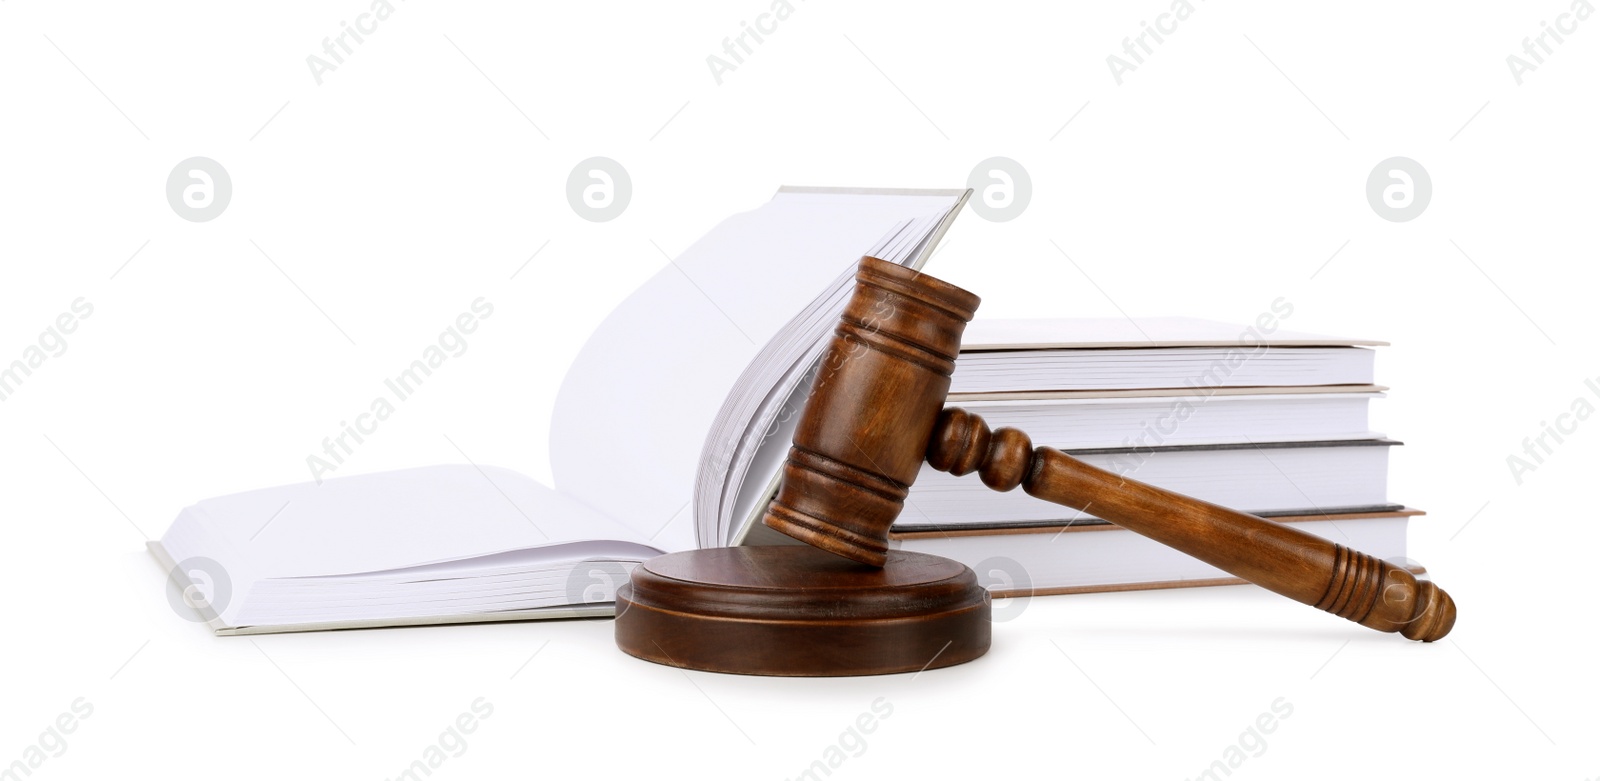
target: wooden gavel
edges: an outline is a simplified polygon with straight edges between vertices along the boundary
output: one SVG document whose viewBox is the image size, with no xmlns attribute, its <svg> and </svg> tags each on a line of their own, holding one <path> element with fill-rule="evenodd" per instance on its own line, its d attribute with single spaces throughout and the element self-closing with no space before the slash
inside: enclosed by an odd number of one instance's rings
<svg viewBox="0 0 1600 781">
<path fill-rule="evenodd" d="M 1002 492 L 1021 486 L 1031 496 L 1077 509 L 1160 542 L 1264 588 L 1366 626 L 1421 641 L 1435 641 L 1450 632 L 1456 616 L 1454 601 L 1441 589 L 1404 568 L 1283 524 L 1180 495 L 1087 464 L 1050 447 L 1034 447 L 1026 433 L 1008 427 L 991 432 L 979 415 L 944 406 L 963 331 L 979 304 L 978 296 L 927 275 L 868 256 L 860 262 L 854 291 L 821 363 L 783 471 L 781 487 L 762 520 L 768 526 L 824 550 L 868 565 L 883 566 L 888 554 L 887 535 L 924 460 L 937 469 L 962 476 L 976 471 L 987 486 Z"/>
</svg>

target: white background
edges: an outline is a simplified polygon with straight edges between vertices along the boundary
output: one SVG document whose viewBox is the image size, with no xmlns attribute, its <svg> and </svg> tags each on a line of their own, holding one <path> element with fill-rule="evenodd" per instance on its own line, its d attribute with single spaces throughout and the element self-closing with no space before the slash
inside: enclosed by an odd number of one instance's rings
<svg viewBox="0 0 1600 781">
<path fill-rule="evenodd" d="M 1584 21 L 1519 86 L 1505 61 L 1568 3 L 1306 5 L 1205 1 L 1118 86 L 1105 62 L 1167 3 L 935 5 L 804 2 L 718 86 L 706 61 L 768 2 L 462 5 L 406 0 L 319 86 L 305 62 L 367 3 L 61 5 L 0 2 L 0 363 L 15 360 L 79 296 L 95 311 L 0 407 L 4 683 L 0 763 L 16 761 L 79 696 L 94 710 L 32 777 L 395 777 L 481 696 L 495 709 L 434 777 L 796 777 L 881 696 L 894 710 L 832 777 L 1195 777 L 1281 697 L 1294 709 L 1233 774 L 1239 778 L 1445 777 L 1590 778 L 1598 776 L 1593 483 L 1600 422 L 1585 422 L 1518 484 L 1505 461 L 1572 404 L 1600 372 L 1594 318 L 1598 19 Z M 984 316 L 1192 315 L 1247 322 L 1282 295 L 1296 307 L 1286 327 L 1392 340 L 1378 367 L 1392 397 L 1375 405 L 1376 427 L 1407 443 L 1392 462 L 1392 498 L 1431 511 L 1412 526 L 1411 551 L 1460 602 L 1457 631 L 1429 647 L 1369 631 L 1250 587 L 1036 599 L 996 629 L 991 654 L 963 667 L 883 678 L 794 681 L 689 673 L 639 662 L 616 652 L 605 620 L 216 639 L 167 608 L 161 572 L 142 552 L 183 506 L 203 497 L 308 479 L 306 460 L 479 295 L 496 307 L 469 344 L 340 468 L 342 474 L 473 459 L 548 479 L 547 418 L 564 370 L 592 327 L 666 259 L 729 214 L 762 203 L 780 184 L 961 187 L 977 162 L 999 154 L 1030 171 L 1033 200 L 1009 223 L 964 213 L 927 270 L 982 294 Z M 566 203 L 565 179 L 577 161 L 599 154 L 630 171 L 634 199 L 614 222 L 584 221 Z M 1363 189 L 1374 165 L 1402 154 L 1431 172 L 1433 200 L 1418 219 L 1395 224 L 1376 217 Z M 213 157 L 233 178 L 232 203 L 210 223 L 178 219 L 163 188 L 178 160 Z M 632 467 L 619 441 L 619 491 Z"/>
</svg>

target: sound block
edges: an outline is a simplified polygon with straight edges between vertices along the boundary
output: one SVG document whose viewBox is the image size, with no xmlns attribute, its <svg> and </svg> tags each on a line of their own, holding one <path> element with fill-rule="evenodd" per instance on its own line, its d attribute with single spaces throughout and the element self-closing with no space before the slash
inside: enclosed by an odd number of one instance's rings
<svg viewBox="0 0 1600 781">
<path fill-rule="evenodd" d="M 883 568 L 865 565 L 810 546 L 782 545 L 704 549 L 668 554 L 640 564 L 616 596 L 615 640 L 622 651 L 641 659 L 675 667 L 726 673 L 778 676 L 849 676 L 912 672 L 964 663 L 985 654 L 991 644 L 989 595 L 968 567 L 952 560 L 915 552 L 891 551 Z"/>
</svg>

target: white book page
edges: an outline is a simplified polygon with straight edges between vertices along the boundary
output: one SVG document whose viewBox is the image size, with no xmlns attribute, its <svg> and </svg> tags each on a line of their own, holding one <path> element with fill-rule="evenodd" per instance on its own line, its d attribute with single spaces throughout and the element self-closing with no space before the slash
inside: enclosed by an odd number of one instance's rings
<svg viewBox="0 0 1600 781">
<path fill-rule="evenodd" d="M 962 342 L 962 351 L 1068 348 L 1129 348 L 1207 346 L 1217 347 L 1252 346 L 1261 343 L 1277 346 L 1382 346 L 1385 342 L 1291 331 L 1278 326 L 1279 316 L 1274 313 L 1267 325 L 1272 332 L 1254 324 L 1237 324 L 1183 317 L 1115 318 L 1035 318 L 1025 319 L 977 318 L 966 327 Z"/>
<path fill-rule="evenodd" d="M 690 506 L 699 458 L 712 423 L 739 376 L 779 329 L 807 306 L 897 222 L 949 209 L 957 195 L 885 195 L 812 192 L 782 192 L 758 209 L 728 218 L 683 252 L 616 309 L 593 334 L 568 371 L 555 406 L 551 430 L 551 463 L 558 489 L 632 528 L 649 543 L 667 550 L 693 549 L 696 543 Z"/>
<path fill-rule="evenodd" d="M 560 543 L 420 566 L 352 575 L 262 579 L 255 582 L 235 620 L 242 625 L 284 625 L 430 616 L 442 617 L 563 605 L 609 603 L 615 599 L 615 589 L 626 581 L 633 566 L 661 552 L 635 543 L 607 540 Z"/>
<path fill-rule="evenodd" d="M 638 540 L 631 531 L 523 475 L 493 466 L 447 465 L 329 479 L 321 485 L 306 483 L 252 491 L 205 500 L 187 509 L 167 534 L 190 541 L 184 548 L 219 561 L 233 574 L 248 573 L 251 579 L 335 575 L 395 569 L 582 540 L 601 539 Z"/>
<path fill-rule="evenodd" d="M 661 554 L 659 550 L 626 540 L 594 539 L 545 544 L 537 547 L 515 549 L 473 557 L 452 559 L 414 566 L 333 576 L 305 576 L 282 580 L 286 584 L 337 582 L 341 584 L 391 584 L 446 581 L 459 579 L 488 580 L 506 574 L 586 560 L 638 562 Z"/>
<path fill-rule="evenodd" d="M 1115 390 L 1141 388 L 1203 389 L 1214 387 L 1254 387 L 1352 385 L 1367 386 L 1373 382 L 1374 351 L 1363 347 L 1272 347 L 1253 352 L 1248 348 L 1195 347 L 1144 349 L 1049 349 L 1006 351 L 962 351 L 951 378 L 950 394 L 1031 391 Z"/>
</svg>

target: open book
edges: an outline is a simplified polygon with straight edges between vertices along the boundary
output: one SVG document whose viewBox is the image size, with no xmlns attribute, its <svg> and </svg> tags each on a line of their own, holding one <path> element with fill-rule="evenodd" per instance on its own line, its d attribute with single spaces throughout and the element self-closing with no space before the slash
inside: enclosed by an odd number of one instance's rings
<svg viewBox="0 0 1600 781">
<path fill-rule="evenodd" d="M 785 187 L 763 206 L 724 220 L 625 300 L 593 333 L 564 379 L 553 413 L 550 448 L 555 489 L 509 470 L 471 465 L 434 466 L 259 490 L 202 501 L 182 511 L 151 552 L 170 571 L 174 592 L 220 635 L 608 614 L 633 565 L 663 552 L 738 543 L 752 507 L 771 491 L 816 361 L 852 287 L 854 267 L 864 254 L 920 269 L 964 204 L 971 190 L 848 190 Z M 619 477 L 617 450 L 626 446 L 629 466 Z"/>
</svg>

